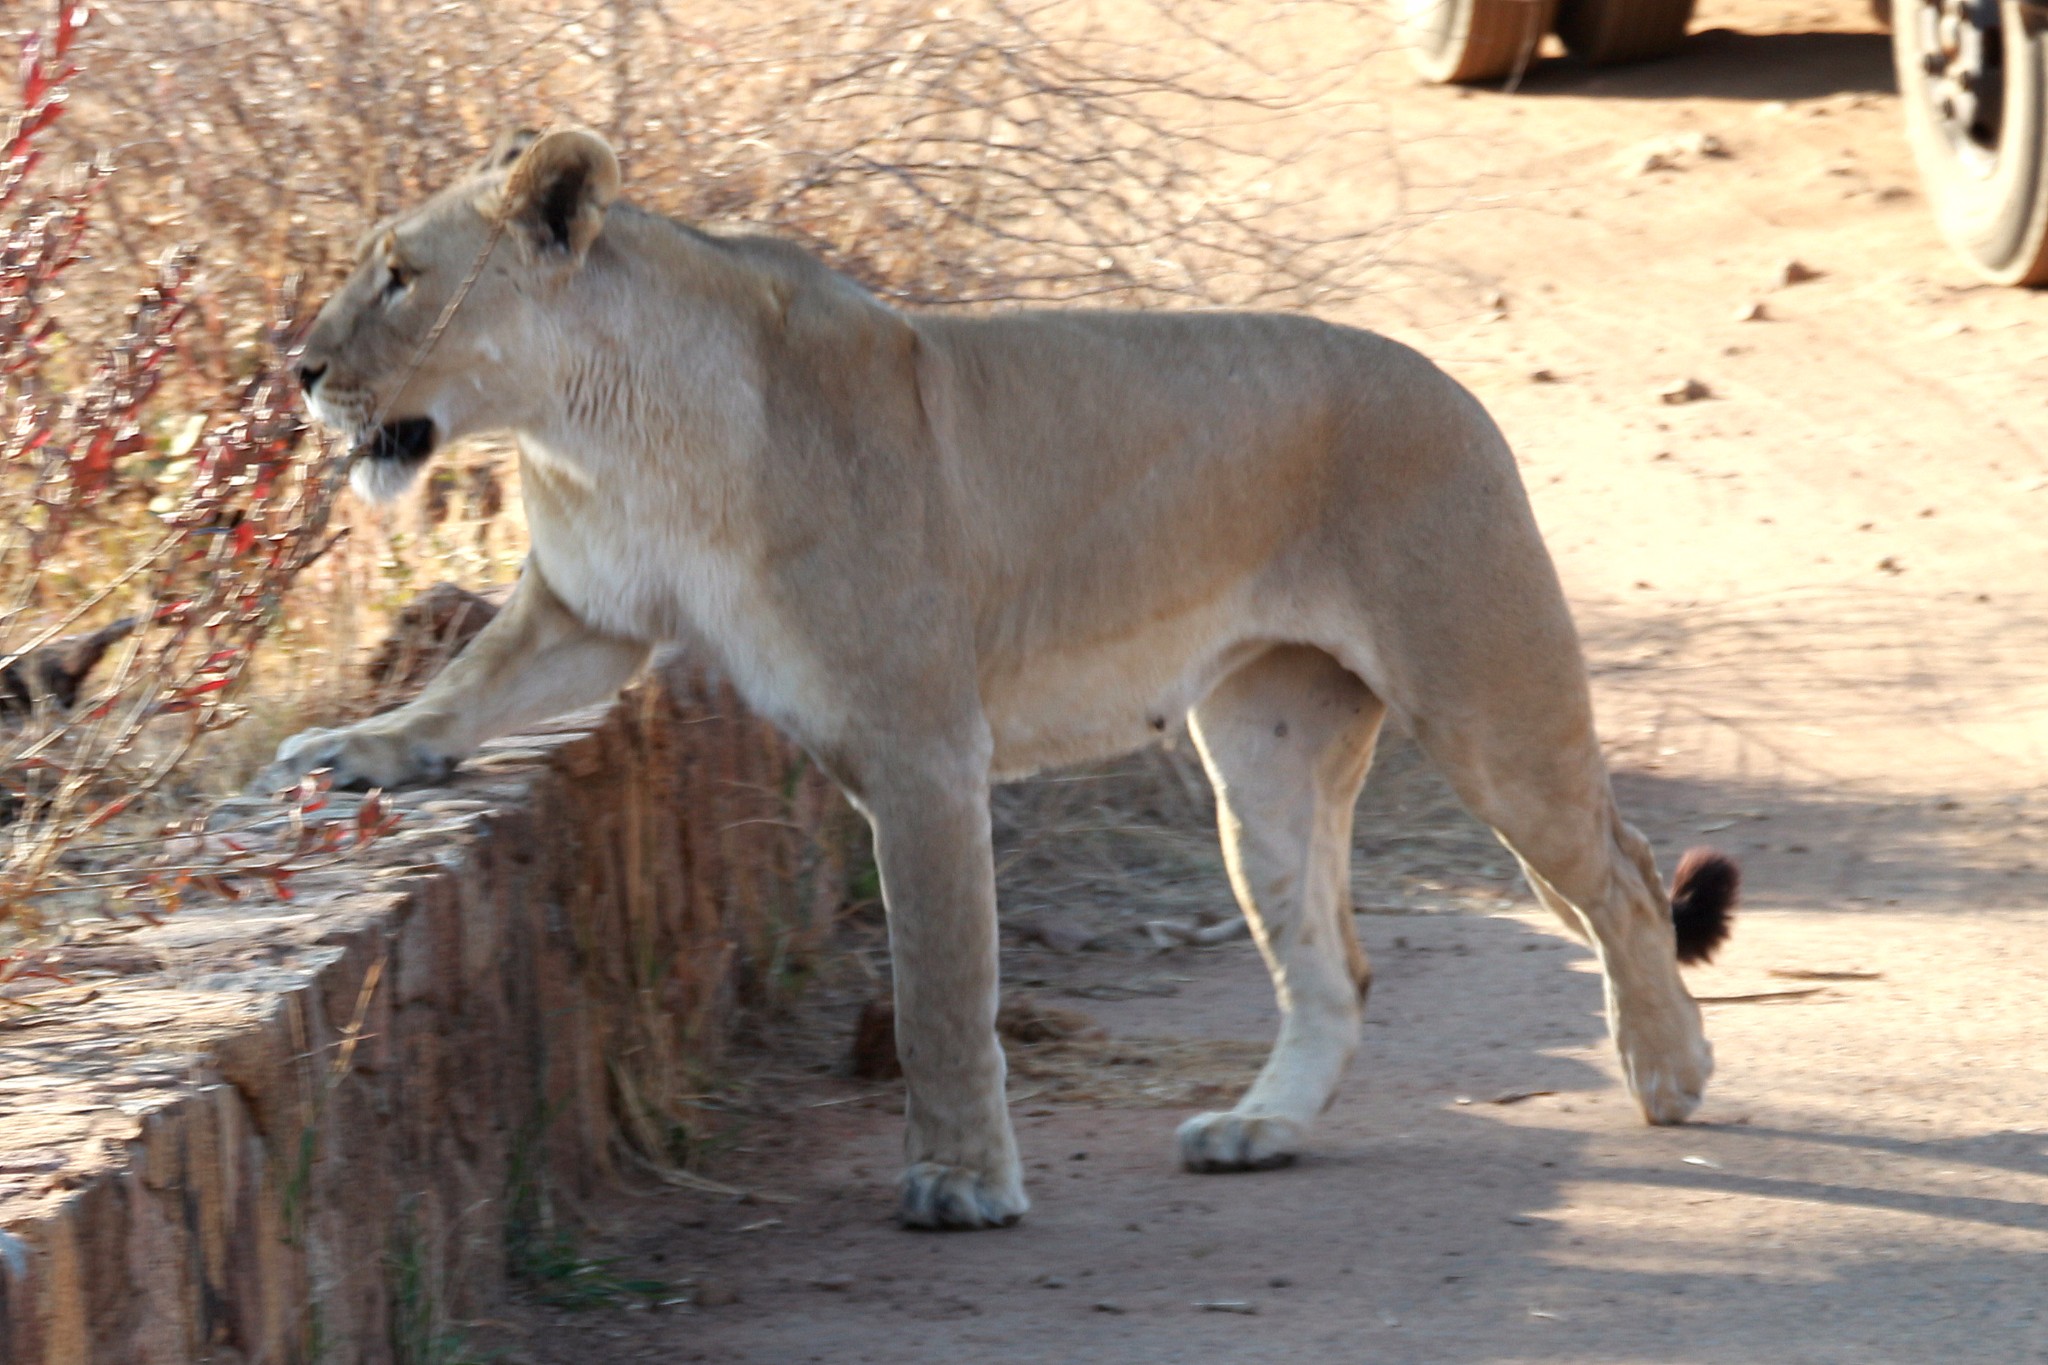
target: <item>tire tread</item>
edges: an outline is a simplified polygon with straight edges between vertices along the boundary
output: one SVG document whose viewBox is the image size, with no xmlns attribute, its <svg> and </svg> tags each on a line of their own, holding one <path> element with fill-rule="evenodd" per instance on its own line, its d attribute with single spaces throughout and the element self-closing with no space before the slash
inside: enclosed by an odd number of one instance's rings
<svg viewBox="0 0 2048 1365">
<path fill-rule="evenodd" d="M 1423 76 L 1434 83 L 1459 84 L 1496 80 L 1511 74 L 1519 63 L 1533 59 L 1537 45 L 1550 29 L 1557 0 L 1444 0 L 1469 11 L 1461 43 L 1454 22 L 1452 39 L 1436 51 L 1417 44 L 1410 55 Z"/>
<path fill-rule="evenodd" d="M 1684 41 L 1695 0 L 1560 0 L 1556 29 L 1568 52 L 1592 65 L 1605 65 L 1647 60 L 1671 54 Z"/>
</svg>

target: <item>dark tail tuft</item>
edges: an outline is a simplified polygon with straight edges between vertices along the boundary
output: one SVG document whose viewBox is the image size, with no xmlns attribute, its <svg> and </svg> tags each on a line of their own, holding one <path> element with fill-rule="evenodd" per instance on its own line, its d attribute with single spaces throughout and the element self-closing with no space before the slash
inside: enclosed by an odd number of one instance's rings
<svg viewBox="0 0 2048 1365">
<path fill-rule="evenodd" d="M 1739 898 L 1740 870 L 1731 858 L 1710 847 L 1697 847 L 1686 852 L 1679 862 L 1673 878 L 1670 899 L 1677 944 L 1677 958 L 1682 964 L 1706 963 L 1730 934 L 1732 914 Z"/>
</svg>

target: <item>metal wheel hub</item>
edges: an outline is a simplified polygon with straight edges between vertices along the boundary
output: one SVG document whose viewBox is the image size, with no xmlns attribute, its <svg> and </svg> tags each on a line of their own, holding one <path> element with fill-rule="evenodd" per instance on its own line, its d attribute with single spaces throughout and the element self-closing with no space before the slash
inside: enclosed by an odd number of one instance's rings
<svg viewBox="0 0 2048 1365">
<path fill-rule="evenodd" d="M 1923 0 L 1916 8 L 1927 98 L 1959 156 L 1982 172 L 1988 172 L 1997 155 L 2004 98 L 2004 35 L 1999 0 Z"/>
</svg>

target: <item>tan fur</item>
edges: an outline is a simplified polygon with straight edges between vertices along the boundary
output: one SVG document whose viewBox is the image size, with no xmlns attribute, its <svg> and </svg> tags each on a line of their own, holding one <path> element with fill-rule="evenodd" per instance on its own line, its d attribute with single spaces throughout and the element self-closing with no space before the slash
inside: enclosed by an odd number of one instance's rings
<svg viewBox="0 0 2048 1365">
<path fill-rule="evenodd" d="M 1697 1103 L 1712 1063 L 1675 963 L 1669 908 L 1644 841 L 1617 813 L 1596 739 L 1577 637 L 1504 441 L 1477 401 L 1412 350 L 1375 335 L 1285 315 L 1041 311 L 977 318 L 899 313 L 793 248 L 757 238 L 716 238 L 610 201 L 618 170 L 596 137 L 569 131 L 542 137 L 394 222 L 321 316 L 306 356 L 316 411 L 360 435 L 380 420 L 433 417 L 438 440 L 509 427 L 521 445 L 533 551 L 512 603 L 417 701 L 359 726 L 287 741 L 269 780 L 332 765 L 342 781 L 391 785 L 441 773 L 487 737 L 611 693 L 658 642 L 687 641 L 720 661 L 749 700 L 826 763 L 873 822 L 895 953 L 898 1033 L 910 1099 L 902 1218 L 921 1227 L 1004 1224 L 1026 1208 L 996 1040 L 997 942 L 987 798 L 991 781 L 1141 746 L 1186 712 L 1216 786 L 1232 883 L 1273 972 L 1283 1023 L 1271 1060 L 1239 1106 L 1183 1125 L 1181 1157 L 1194 1170 L 1248 1169 L 1291 1159 L 1356 1048 L 1366 964 L 1353 936 L 1347 883 L 1351 813 L 1383 714 L 1392 711 L 1522 862 L 1542 900 L 1597 946 L 1627 1082 L 1652 1122 L 1679 1122 Z M 487 246 L 490 260 L 428 354 L 420 344 Z"/>
</svg>

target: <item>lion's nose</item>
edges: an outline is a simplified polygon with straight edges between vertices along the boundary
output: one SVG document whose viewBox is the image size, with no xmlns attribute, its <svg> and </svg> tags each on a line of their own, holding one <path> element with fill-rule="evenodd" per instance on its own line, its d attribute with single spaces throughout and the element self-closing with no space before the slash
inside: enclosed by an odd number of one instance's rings
<svg viewBox="0 0 2048 1365">
<path fill-rule="evenodd" d="M 327 370 L 326 364 L 306 363 L 298 367 L 297 374 L 303 390 L 310 395 Z"/>
</svg>

